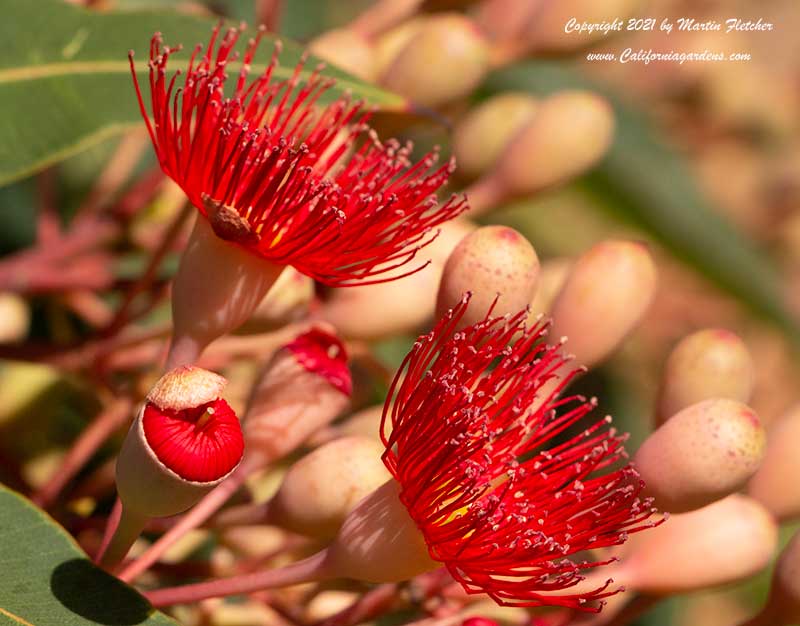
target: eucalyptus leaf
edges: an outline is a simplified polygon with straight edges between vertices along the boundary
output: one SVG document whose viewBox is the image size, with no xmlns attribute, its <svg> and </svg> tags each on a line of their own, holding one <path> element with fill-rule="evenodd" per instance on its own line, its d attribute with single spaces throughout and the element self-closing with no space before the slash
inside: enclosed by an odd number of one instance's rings
<svg viewBox="0 0 800 626">
<path fill-rule="evenodd" d="M 176 622 L 152 608 L 148 602 L 132 588 L 92 564 L 67 532 L 22 496 L 0 485 L 0 624 L 13 624 L 17 626 L 86 626 L 98 624 L 109 626 L 176 626 Z"/>
<path fill-rule="evenodd" d="M 173 68 L 181 67 L 196 44 L 208 42 L 215 21 L 211 18 L 166 11 L 92 11 L 58 0 L 0 0 L 0 73 L 0 186 L 19 179 L 138 124 L 142 123 L 131 79 L 127 53 L 132 49 L 136 51 L 137 69 L 146 86 L 146 59 L 152 34 L 160 31 L 169 45 L 184 44 L 184 50 L 174 56 Z M 407 106 L 404 99 L 333 68 L 326 68 L 325 73 L 337 79 L 336 85 L 323 99 L 331 99 L 346 92 L 386 110 L 401 110 Z M 303 48 L 285 40 L 277 77 L 288 77 L 301 57 Z M 267 35 L 252 66 L 253 74 L 263 68 L 272 52 L 274 37 Z M 318 64 L 312 58 L 306 65 L 305 76 Z M 238 71 L 237 63 L 230 63 L 230 72 Z"/>
<path fill-rule="evenodd" d="M 715 210 L 701 193 L 684 159 L 664 138 L 646 115 L 626 102 L 616 93 L 587 79 L 566 64 L 555 62 L 527 62 L 499 72 L 490 77 L 483 89 L 488 94 L 511 90 L 526 90 L 542 96 L 563 89 L 591 89 L 606 96 L 614 107 L 617 126 L 614 143 L 603 161 L 583 178 L 582 185 L 613 216 L 639 228 L 719 287 L 736 297 L 758 315 L 778 324 L 796 341 L 800 341 L 800 330 L 785 305 L 781 292 L 781 277 L 766 253 Z"/>
</svg>

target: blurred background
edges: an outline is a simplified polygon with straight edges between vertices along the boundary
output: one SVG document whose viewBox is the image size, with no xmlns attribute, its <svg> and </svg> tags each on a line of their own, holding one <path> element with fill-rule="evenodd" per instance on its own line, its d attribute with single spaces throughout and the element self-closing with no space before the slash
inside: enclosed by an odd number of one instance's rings
<svg viewBox="0 0 800 626">
<path fill-rule="evenodd" d="M 169 317 L 168 285 L 189 226 L 182 194 L 161 176 L 139 117 L 129 76 L 108 70 L 48 75 L 46 57 L 122 63 L 133 46 L 141 65 L 151 31 L 162 30 L 168 43 L 205 41 L 208 25 L 218 18 L 266 25 L 286 39 L 301 42 L 357 78 L 355 93 L 370 98 L 369 85 L 379 85 L 375 123 L 381 134 L 413 140 L 419 154 L 437 145 L 462 164 L 449 187 L 475 197 L 478 205 L 468 217 L 479 223 L 512 225 L 532 243 L 543 266 L 538 307 L 546 312 L 573 259 L 607 238 L 645 241 L 655 260 L 659 277 L 652 304 L 625 341 L 576 385 L 632 435 L 632 450 L 651 430 L 666 356 L 683 337 L 703 328 L 727 328 L 741 337 L 754 363 L 751 405 L 768 427 L 796 404 L 800 303 L 800 40 L 800 8 L 795 0 L 631 0 L 493 1 L 433 0 L 393 3 L 397 15 L 377 12 L 371 0 L 97 0 L 77 12 L 62 13 L 58 0 L 35 2 L 0 0 L 0 243 L 0 480 L 26 492 L 44 485 L 78 435 L 114 388 L 148 388 Z M 563 90 L 589 91 L 610 104 L 614 126 L 608 138 L 591 136 L 599 127 L 590 123 L 577 145 L 589 145 L 585 163 L 571 144 L 549 139 L 509 157 L 503 150 L 527 129 L 528 114 Z M 667 599 L 635 622 L 643 626 L 724 626 L 745 618 L 763 602 L 770 576 L 767 571 L 743 584 Z M 355 341 L 356 373 L 365 380 L 354 408 L 383 400 L 381 373 L 395 368 L 429 315 L 409 311 L 410 321 L 362 335 L 336 324 Z M 621 32 L 604 35 L 565 34 L 562 25 L 572 17 L 593 22 L 633 17 L 758 20 L 775 24 L 772 32 Z M 625 63 L 587 60 L 587 53 L 619 53 L 625 50 L 747 52 L 750 61 Z M 167 229 L 179 232 L 131 306 L 136 326 L 131 342 L 113 343 L 113 350 L 97 349 L 126 323 L 113 313 L 142 275 Z M 242 399 L 254 374 L 257 348 L 235 349 L 217 359 Z M 319 315 L 337 321 L 336 293 L 304 284 L 304 303 Z M 412 21 L 439 18 L 442 30 L 417 40 L 411 70 L 396 61 L 415 29 Z M 77 482 L 102 475 L 119 439 L 101 447 L 79 474 Z M 95 14 L 120 17 L 108 38 L 84 47 Z M 549 180 L 511 183 L 513 167 L 555 171 Z M 102 213 L 114 217 L 108 231 L 80 230 L 80 218 Z M 510 91 L 515 97 L 477 119 L 475 111 Z M 77 497 L 64 504 L 61 518 L 78 515 L 87 504 Z M 274 323 L 274 306 L 248 332 L 264 332 Z M 361 35 L 329 35 L 356 24 Z M 288 319 L 297 312 L 292 301 L 279 313 Z M 479 35 L 463 30 L 462 17 L 478 28 Z M 781 529 L 784 541 L 796 527 L 789 522 Z M 409 297 L 401 307 L 426 307 Z M 419 59 L 435 74 L 428 83 Z"/>
</svg>

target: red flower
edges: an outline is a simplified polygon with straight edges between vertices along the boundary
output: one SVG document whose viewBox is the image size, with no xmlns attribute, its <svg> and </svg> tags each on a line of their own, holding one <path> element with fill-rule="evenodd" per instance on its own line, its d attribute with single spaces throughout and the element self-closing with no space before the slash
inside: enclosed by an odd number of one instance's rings
<svg viewBox="0 0 800 626">
<path fill-rule="evenodd" d="M 468 296 L 427 335 L 420 338 L 406 358 L 390 390 L 383 416 L 384 462 L 401 486 L 400 497 L 425 538 L 432 558 L 442 562 L 468 593 L 486 593 L 500 604 L 524 606 L 559 605 L 590 610 L 583 603 L 611 595 L 607 585 L 587 593 L 547 595 L 569 589 L 584 579 L 580 571 L 605 564 L 578 553 L 625 542 L 626 534 L 652 525 L 650 503 L 637 498 L 644 485 L 632 467 L 612 468 L 625 458 L 624 439 L 607 426 L 611 419 L 583 420 L 597 403 L 580 397 L 558 398 L 558 394 L 575 372 L 559 380 L 557 372 L 565 361 L 561 347 L 542 343 L 547 323 L 526 328 L 527 311 L 513 316 L 489 318 L 456 332 L 468 304 Z"/>
<path fill-rule="evenodd" d="M 414 165 L 409 162 L 410 147 L 392 141 L 382 144 L 367 126 L 363 104 L 342 96 L 321 108 L 321 98 L 335 82 L 320 75 L 320 67 L 304 76 L 304 58 L 287 79 L 278 63 L 279 45 L 275 46 L 271 61 L 259 76 L 248 82 L 248 74 L 264 30 L 248 44 L 232 93 L 226 97 L 227 68 L 239 57 L 233 50 L 242 31 L 230 28 L 219 41 L 219 27 L 215 28 L 204 56 L 199 45 L 192 53 L 183 86 L 175 88 L 178 73 L 167 79 L 166 65 L 174 49 L 163 47 L 160 33 L 152 38 L 150 52 L 151 123 L 135 73 L 132 52 L 129 56 L 140 107 L 163 171 L 179 184 L 199 211 L 209 220 L 217 235 L 277 264 L 288 264 L 328 285 L 339 286 L 389 281 L 420 269 L 424 264 L 399 275 L 386 275 L 409 262 L 435 235 L 432 228 L 466 210 L 465 201 L 453 199 L 438 207 L 434 196 L 453 170 L 452 162 L 435 168 L 437 157 L 433 152 Z"/>
</svg>

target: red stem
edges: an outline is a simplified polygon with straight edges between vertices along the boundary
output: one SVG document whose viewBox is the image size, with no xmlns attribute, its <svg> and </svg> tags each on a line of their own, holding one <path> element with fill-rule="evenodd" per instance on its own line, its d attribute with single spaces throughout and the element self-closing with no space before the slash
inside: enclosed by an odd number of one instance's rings
<svg viewBox="0 0 800 626">
<path fill-rule="evenodd" d="M 316 582 L 335 577 L 335 572 L 330 571 L 326 549 L 301 561 L 289 565 L 282 568 L 178 587 L 166 588 L 144 593 L 145 597 L 156 607 L 196 602 L 204 599 L 245 594 L 272 588 L 284 587 L 301 583 Z"/>
<path fill-rule="evenodd" d="M 56 499 L 63 489 L 84 466 L 111 435 L 124 425 L 130 414 L 133 404 L 132 400 L 125 398 L 114 402 L 104 411 L 98 415 L 73 444 L 53 477 L 32 498 L 33 502 L 43 508 L 50 506 Z"/>
</svg>

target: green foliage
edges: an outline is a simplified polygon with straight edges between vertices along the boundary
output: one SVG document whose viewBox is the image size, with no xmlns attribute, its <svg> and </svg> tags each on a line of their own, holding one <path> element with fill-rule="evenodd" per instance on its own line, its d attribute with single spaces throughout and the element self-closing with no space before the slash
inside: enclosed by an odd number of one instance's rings
<svg viewBox="0 0 800 626">
<path fill-rule="evenodd" d="M 4 581 L 0 588 L 0 624 L 82 626 L 97 624 L 120 626 L 126 625 L 175 626 L 175 622 L 152 608 L 146 600 L 131 588 L 92 564 L 70 536 L 50 518 L 24 498 L 0 485 L 0 569 Z"/>
<path fill-rule="evenodd" d="M 605 159 L 583 179 L 584 189 L 613 216 L 640 229 L 722 289 L 739 299 L 757 314 L 778 324 L 795 340 L 800 340 L 800 331 L 785 307 L 780 291 L 780 276 L 766 255 L 716 211 L 701 194 L 684 160 L 662 137 L 646 115 L 626 104 L 618 95 L 591 82 L 563 63 L 529 62 L 499 72 L 492 76 L 484 87 L 489 94 L 509 90 L 527 90 L 537 94 L 547 94 L 565 88 L 591 89 L 607 96 L 614 106 L 617 125 L 615 141 Z"/>
<path fill-rule="evenodd" d="M 130 48 L 137 51 L 137 68 L 145 82 L 146 56 L 152 34 L 159 30 L 170 45 L 184 44 L 185 49 L 175 56 L 175 68 L 180 67 L 196 43 L 207 43 L 214 20 L 166 11 L 110 12 L 93 12 L 56 0 L 0 0 L 0 15 L 8 16 L 0 22 L 0 186 L 21 178 L 140 123 L 141 119 L 132 85 L 127 55 Z M 332 68 L 325 73 L 337 77 L 337 84 L 327 98 L 349 91 L 356 97 L 387 109 L 400 109 L 406 104 L 403 99 Z M 302 54 L 302 47 L 285 41 L 278 76 L 288 77 Z M 268 40 L 261 48 L 252 71 L 257 73 L 272 52 Z M 312 60 L 307 65 L 309 71 L 317 64 Z M 237 64 L 231 63 L 231 72 L 236 72 Z"/>
</svg>

